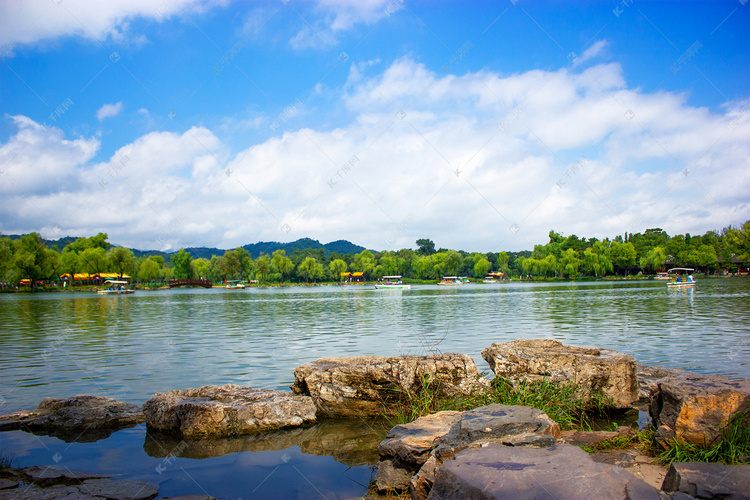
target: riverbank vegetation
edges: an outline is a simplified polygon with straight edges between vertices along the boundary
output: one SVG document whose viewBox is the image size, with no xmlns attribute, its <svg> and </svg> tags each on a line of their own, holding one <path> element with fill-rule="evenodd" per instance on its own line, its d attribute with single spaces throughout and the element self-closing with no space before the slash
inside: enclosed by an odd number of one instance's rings
<svg viewBox="0 0 750 500">
<path fill-rule="evenodd" d="M 422 376 L 416 391 L 405 391 L 398 394 L 399 403 L 396 407 L 396 414 L 389 418 L 392 425 L 407 423 L 423 416 L 446 410 L 465 411 L 491 404 L 530 406 L 542 410 L 563 429 L 590 428 L 592 419 L 606 415 L 611 406 L 606 396 L 596 393 L 587 398 L 581 398 L 576 395 L 577 387 L 546 380 L 530 381 L 521 381 L 514 384 L 510 380 L 498 377 L 493 380 L 486 389 L 478 391 L 469 396 L 443 396 L 444 392 L 437 382 L 426 376 Z"/>
<path fill-rule="evenodd" d="M 701 236 L 681 235 L 670 236 L 660 228 L 649 229 L 642 233 L 626 233 L 610 239 L 582 238 L 550 231 L 548 243 L 520 252 L 470 252 L 441 248 L 436 250 L 434 241 L 424 238 L 416 241 L 416 249 L 377 251 L 366 250 L 356 253 L 327 252 L 322 248 L 295 249 L 290 255 L 280 248 L 271 254 L 261 253 L 253 257 L 247 249 L 240 247 L 206 258 L 196 258 L 184 248 L 174 253 L 142 252 L 111 245 L 105 233 L 73 240 L 61 248 L 49 248 L 40 234 L 32 233 L 16 239 L 0 238 L 0 283 L 7 287 L 49 285 L 53 286 L 94 285 L 101 281 L 101 272 L 120 277 L 126 276 L 134 282 L 158 285 L 170 279 L 203 277 L 217 284 L 229 280 L 256 281 L 261 284 L 359 282 L 374 281 L 388 275 L 402 275 L 405 282 L 429 283 L 449 274 L 480 279 L 492 272 L 516 279 L 596 279 L 654 274 L 670 267 L 692 267 L 703 273 L 736 273 L 750 266 L 750 220 L 738 228 L 727 227 L 721 231 L 710 231 Z"/>
</svg>

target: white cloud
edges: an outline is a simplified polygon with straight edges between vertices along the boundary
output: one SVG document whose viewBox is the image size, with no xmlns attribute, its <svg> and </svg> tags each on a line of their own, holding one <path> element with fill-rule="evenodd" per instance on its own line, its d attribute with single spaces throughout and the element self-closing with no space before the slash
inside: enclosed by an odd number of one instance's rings
<svg viewBox="0 0 750 500">
<path fill-rule="evenodd" d="M 118 102 L 114 104 L 104 104 L 96 113 L 97 118 L 101 123 L 104 119 L 118 115 L 121 111 L 123 107 L 122 102 Z"/>
<path fill-rule="evenodd" d="M 573 61 L 574 67 L 582 64 L 601 55 L 608 44 L 607 40 L 599 40 L 586 49 L 584 52 Z"/>
<path fill-rule="evenodd" d="M 21 2 L 11 1 L 0 2 L 0 45 L 11 44 L 31 44 L 44 40 L 67 36 L 77 36 L 100 41 L 111 37 L 116 40 L 126 40 L 129 26 L 128 20 L 139 17 L 157 21 L 161 21 L 183 11 L 201 11 L 217 5 L 223 5 L 227 1 L 219 0 L 167 0 L 163 1 L 141 0 L 65 0 L 59 3 L 47 0 L 26 0 Z M 137 42 L 141 44 L 146 41 L 141 38 Z"/>
<path fill-rule="evenodd" d="M 530 72 L 508 75 L 482 72 L 445 76 L 405 57 L 371 78 L 361 73 L 347 83 L 339 98 L 352 120 L 336 129 L 288 128 L 280 135 L 233 154 L 207 127 L 193 127 L 183 133 L 161 132 L 147 134 L 119 150 L 106 163 L 89 164 L 98 143 L 93 139 L 65 140 L 61 131 L 47 129 L 26 118 L 16 118 L 19 131 L 0 147 L 4 159 L 21 154 L 8 172 L 14 180 L 20 171 L 50 168 L 43 158 L 58 158 L 48 184 L 10 184 L 0 175 L 0 189 L 13 195 L 0 200 L 0 220 L 23 232 L 50 225 L 37 215 L 43 213 L 67 234 L 86 235 L 105 229 L 113 240 L 140 248 L 174 248 L 205 245 L 226 248 L 257 241 L 287 241 L 307 236 L 326 241 L 345 239 L 376 249 L 413 247 L 416 238 L 431 237 L 438 246 L 481 251 L 528 249 L 546 240 L 549 229 L 602 238 L 659 226 L 670 232 L 700 233 L 750 219 L 750 119 L 745 102 L 727 106 L 723 113 L 689 106 L 682 95 L 662 92 L 650 94 L 628 87 L 619 64 L 596 65 L 579 74 L 568 70 Z M 102 192 L 128 209 L 101 202 Z"/>
</svg>

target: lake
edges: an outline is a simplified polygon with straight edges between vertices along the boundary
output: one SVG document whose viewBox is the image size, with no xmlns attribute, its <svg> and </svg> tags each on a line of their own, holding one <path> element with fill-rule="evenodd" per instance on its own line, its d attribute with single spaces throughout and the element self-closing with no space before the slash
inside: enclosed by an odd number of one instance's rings
<svg viewBox="0 0 750 500">
<path fill-rule="evenodd" d="M 520 338 L 554 338 L 566 344 L 597 346 L 631 354 L 641 363 L 750 379 L 750 278 L 701 279 L 695 289 L 669 290 L 663 281 L 474 284 L 457 287 L 415 286 L 410 290 L 376 290 L 370 286 L 340 286 L 227 289 L 180 289 L 138 292 L 129 296 L 103 296 L 91 293 L 0 294 L 0 413 L 33 408 L 46 396 L 67 397 L 83 393 L 109 396 L 139 405 L 156 392 L 225 383 L 288 390 L 296 366 L 325 356 L 410 355 L 456 352 L 472 355 L 480 371 L 490 372 L 479 352 L 490 344 Z M 120 431 L 96 443 L 67 443 L 57 439 L 18 432 L 0 433 L 0 450 L 15 455 L 18 465 L 63 465 L 73 470 L 114 473 L 159 485 L 161 496 L 201 492 L 223 498 L 347 498 L 364 494 L 374 456 L 348 448 L 348 442 L 377 443 L 382 429 L 372 429 L 367 421 L 344 424 L 328 423 L 321 427 L 212 443 L 209 448 L 179 449 L 178 458 L 169 456 L 181 443 L 150 439 L 143 426 Z"/>
</svg>

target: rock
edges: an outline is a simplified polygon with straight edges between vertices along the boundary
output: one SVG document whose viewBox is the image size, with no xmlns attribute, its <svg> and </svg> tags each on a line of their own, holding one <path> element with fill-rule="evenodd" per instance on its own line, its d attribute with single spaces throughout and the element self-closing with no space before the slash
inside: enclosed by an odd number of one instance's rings
<svg viewBox="0 0 750 500">
<path fill-rule="evenodd" d="M 82 493 L 84 492 L 92 496 L 101 497 L 109 499 L 136 500 L 149 500 L 158 496 L 158 488 L 145 483 L 129 480 L 122 480 L 114 481 L 106 479 L 91 479 L 83 482 L 79 489 Z"/>
<path fill-rule="evenodd" d="M 478 499 L 534 499 L 547 498 L 559 500 L 588 498 L 607 499 L 651 499 L 658 500 L 660 496 L 658 490 L 619 467 L 594 462 L 579 447 L 563 444 L 545 448 L 511 447 L 495 444 L 490 444 L 484 447 L 461 451 L 454 458 L 443 463 L 436 473 L 434 485 L 428 499 L 465 498 Z"/>
<path fill-rule="evenodd" d="M 23 430 L 34 433 L 50 435 L 66 441 L 90 442 L 105 438 L 118 430 L 134 426 L 144 421 L 144 415 L 137 405 L 121 402 L 108 397 L 88 395 L 80 395 L 66 399 L 44 398 L 36 410 L 14 412 L 0 417 L 0 431 Z"/>
<path fill-rule="evenodd" d="M 638 382 L 639 401 L 649 401 L 652 393 L 658 389 L 658 383 L 663 380 L 670 377 L 684 377 L 694 375 L 694 373 L 682 369 L 661 367 L 657 366 L 648 366 L 636 363 L 636 374 Z"/>
<path fill-rule="evenodd" d="M 404 488 L 401 478 L 407 475 L 411 476 L 410 487 L 413 498 L 426 498 L 432 485 L 434 471 L 445 460 L 466 447 L 477 447 L 490 442 L 503 443 L 512 443 L 516 445 L 547 446 L 552 445 L 560 434 L 559 426 L 540 410 L 524 406 L 508 406 L 495 404 L 464 412 L 446 411 L 420 418 L 410 423 L 393 427 L 377 448 L 387 472 L 381 474 L 378 486 L 379 491 L 399 490 Z M 387 483 L 391 477 L 396 477 L 399 483 Z"/>
<path fill-rule="evenodd" d="M 504 343 L 495 343 L 482 351 L 482 356 L 489 364 L 496 376 L 508 378 L 514 381 L 550 380 L 577 386 L 577 397 L 586 398 L 597 391 L 611 398 L 614 408 L 628 408 L 638 400 L 638 387 L 635 362 L 632 356 L 609 350 L 592 347 L 564 346 L 561 342 L 550 339 L 542 339 L 532 340 L 521 339 Z"/>
<path fill-rule="evenodd" d="M 9 474 L 25 484 L 21 487 L 11 490 L 0 489 L 0 500 L 8 499 L 19 500 L 130 500 L 149 500 L 158 496 L 158 489 L 146 483 L 130 480 L 113 480 L 106 476 L 36 466 L 22 469 L 2 469 L 3 473 Z"/>
<path fill-rule="evenodd" d="M 8 479 L 0 479 L 0 490 L 4 490 L 17 488 L 19 484 L 18 481 L 16 481 Z"/>
<path fill-rule="evenodd" d="M 393 492 L 405 491 L 409 489 L 411 479 L 413 475 L 413 471 L 403 468 L 395 466 L 393 460 L 382 460 L 378 463 L 377 472 L 374 481 L 377 489 L 380 493 L 395 491 Z"/>
<path fill-rule="evenodd" d="M 657 429 L 656 436 L 658 442 L 665 443 L 673 439 L 702 446 L 717 443 L 721 438 L 721 429 L 744 413 L 744 418 L 748 418 L 747 410 L 750 409 L 750 380 L 733 380 L 723 376 L 715 375 L 706 376 L 687 372 L 687 375 L 681 374 L 660 379 L 652 391 L 649 412 Z"/>
<path fill-rule="evenodd" d="M 434 472 L 444 461 L 452 458 L 463 449 L 485 446 L 492 442 L 513 446 L 530 446 L 545 447 L 554 445 L 555 440 L 561 436 L 560 426 L 540 410 L 526 406 L 515 406 L 494 404 L 463 412 L 447 433 L 438 439 L 437 443 L 425 464 L 412 479 L 411 484 L 412 497 L 416 499 L 424 499 L 431 490 L 434 479 Z"/>
<path fill-rule="evenodd" d="M 442 355 L 386 357 L 372 356 L 325 358 L 298 366 L 295 370 L 295 381 L 292 389 L 295 394 L 310 395 L 313 399 L 320 415 L 335 417 L 368 416 L 394 413 L 395 405 L 401 404 L 406 393 L 414 394 L 421 390 L 425 380 L 429 380 L 438 396 L 468 395 L 487 386 L 488 381 L 480 376 L 471 357 L 461 354 L 444 354 Z"/>
<path fill-rule="evenodd" d="M 561 439 L 567 443 L 578 446 L 592 446 L 602 442 L 603 441 L 614 438 L 620 435 L 618 432 L 610 431 L 594 431 L 588 432 L 584 431 L 573 430 L 569 431 L 563 431 L 561 434 Z"/>
<path fill-rule="evenodd" d="M 142 405 L 148 427 L 157 431 L 178 433 L 185 438 L 200 438 L 210 436 L 237 436 L 265 430 L 296 426 L 315 421 L 315 407 L 310 397 L 300 396 L 273 390 L 256 389 L 229 384 L 222 386 L 207 386 L 196 389 L 178 390 L 155 394 Z"/>
<path fill-rule="evenodd" d="M 718 463 L 688 462 L 680 463 L 676 462 L 671 465 L 662 485 L 662 490 L 669 493 L 680 492 L 695 498 L 706 499 L 750 499 L 750 465 L 735 465 L 729 466 Z"/>
</svg>

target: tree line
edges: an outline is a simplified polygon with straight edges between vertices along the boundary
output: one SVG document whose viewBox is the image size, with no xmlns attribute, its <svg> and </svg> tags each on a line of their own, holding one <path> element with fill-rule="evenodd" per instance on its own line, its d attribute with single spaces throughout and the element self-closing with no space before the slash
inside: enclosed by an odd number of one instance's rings
<svg viewBox="0 0 750 500">
<path fill-rule="evenodd" d="M 469 252 L 441 248 L 436 250 L 434 242 L 427 238 L 416 240 L 417 248 L 392 251 L 326 254 L 324 249 L 296 249 L 289 256 L 283 249 L 253 257 L 241 246 L 210 258 L 195 258 L 183 248 L 166 259 L 160 255 L 145 255 L 137 259 L 132 250 L 110 244 L 106 233 L 76 239 L 61 250 L 48 247 L 39 234 L 31 233 L 16 240 L 0 237 L 0 282 L 13 285 L 25 278 L 33 282 L 58 280 L 64 274 L 109 272 L 128 276 L 139 283 L 159 283 L 169 279 L 205 278 L 215 283 L 232 280 L 256 280 L 261 283 L 290 283 L 338 282 L 346 272 L 362 272 L 365 280 L 372 281 L 392 274 L 415 280 L 435 280 L 447 275 L 481 278 L 492 272 L 513 276 L 549 278 L 602 277 L 613 275 L 653 274 L 669 267 L 690 267 L 706 273 L 721 269 L 736 273 L 740 265 L 746 269 L 750 262 L 750 220 L 739 228 L 725 227 L 721 232 L 710 231 L 701 236 L 681 235 L 670 236 L 660 228 L 647 229 L 644 233 L 628 233 L 610 239 L 582 238 L 549 231 L 549 243 L 537 245 L 531 251 L 487 253 Z"/>
</svg>

